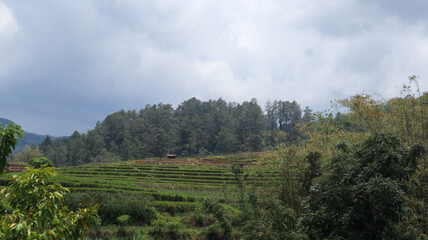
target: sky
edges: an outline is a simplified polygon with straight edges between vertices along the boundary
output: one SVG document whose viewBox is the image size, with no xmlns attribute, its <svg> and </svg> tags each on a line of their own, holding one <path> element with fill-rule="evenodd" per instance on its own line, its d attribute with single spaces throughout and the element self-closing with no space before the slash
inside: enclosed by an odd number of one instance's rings
<svg viewBox="0 0 428 240">
<path fill-rule="evenodd" d="M 204 101 L 221 98 L 229 102 L 242 102 L 256 98 L 262 107 L 269 100 L 297 101 L 302 107 L 308 106 L 317 111 L 329 109 L 331 100 L 344 98 L 363 92 L 388 98 L 399 96 L 401 87 L 411 75 L 419 75 L 420 90 L 427 91 L 428 84 L 428 1 L 414 0 L 340 0 L 311 1 L 307 0 L 194 0 L 46 0 L 30 1 L 0 0 L 0 117 L 11 119 L 29 132 L 59 136 L 71 135 L 75 130 L 85 133 L 108 115 L 119 110 L 140 110 L 148 104 L 169 103 L 175 107 L 192 96 Z"/>
</svg>

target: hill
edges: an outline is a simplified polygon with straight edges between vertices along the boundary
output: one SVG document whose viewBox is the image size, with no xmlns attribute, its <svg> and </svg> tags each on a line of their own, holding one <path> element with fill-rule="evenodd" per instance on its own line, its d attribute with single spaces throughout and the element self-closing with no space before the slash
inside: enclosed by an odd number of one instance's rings
<svg viewBox="0 0 428 240">
<path fill-rule="evenodd" d="M 46 135 L 42 135 L 34 133 L 26 132 L 24 129 L 24 134 L 22 139 L 20 139 L 15 149 L 15 153 L 16 152 L 24 151 L 23 150 L 27 144 L 28 145 L 31 146 L 32 144 L 37 145 L 38 145 L 48 136 Z M 2 125 L 3 126 L 8 123 L 13 121 L 4 118 L 0 118 L 0 122 Z M 60 137 L 54 137 L 50 136 L 53 140 Z"/>
<path fill-rule="evenodd" d="M 108 160 L 131 160 L 165 156 L 169 154 L 174 154 L 179 157 L 190 156 L 201 156 L 250 152 L 258 152 L 268 149 L 274 149 L 283 144 L 289 144 L 297 141 L 299 137 L 297 133 L 297 124 L 309 121 L 311 112 L 309 108 L 302 110 L 297 102 L 277 101 L 267 104 L 265 114 L 262 108 L 255 99 L 239 103 L 227 102 L 221 98 L 217 100 L 202 101 L 194 98 L 185 101 L 175 108 L 170 104 L 162 104 L 148 105 L 144 108 L 139 110 L 121 110 L 109 115 L 93 129 L 83 134 L 75 132 L 64 141 L 49 141 L 42 143 L 41 150 L 47 158 L 51 159 L 56 166 L 70 166 L 101 162 Z"/>
</svg>

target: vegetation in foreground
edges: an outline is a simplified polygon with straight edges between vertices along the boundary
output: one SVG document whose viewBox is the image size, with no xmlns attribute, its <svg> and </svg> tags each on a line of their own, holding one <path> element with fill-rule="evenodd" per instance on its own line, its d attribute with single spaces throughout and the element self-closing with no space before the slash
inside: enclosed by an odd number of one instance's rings
<svg viewBox="0 0 428 240">
<path fill-rule="evenodd" d="M 58 184 L 48 184 L 48 178 L 57 174 L 52 168 L 45 167 L 38 169 L 29 169 L 26 173 L 12 179 L 12 183 L 1 191 L 4 200 L 2 204 L 2 209 L 0 239 L 77 239 L 86 232 L 90 225 L 96 220 L 97 206 L 93 206 L 82 209 L 71 211 L 65 206 L 63 206 L 63 196 L 70 191 Z"/>
</svg>

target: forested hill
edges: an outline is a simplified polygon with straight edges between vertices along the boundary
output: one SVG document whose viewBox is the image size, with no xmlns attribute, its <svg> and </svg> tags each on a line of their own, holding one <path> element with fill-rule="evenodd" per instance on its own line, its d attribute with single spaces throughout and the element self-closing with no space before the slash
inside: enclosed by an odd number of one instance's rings
<svg viewBox="0 0 428 240">
<path fill-rule="evenodd" d="M 24 134 L 22 140 L 21 138 L 15 148 L 15 152 L 19 152 L 23 150 L 27 144 L 29 146 L 34 145 L 38 145 L 42 142 L 44 141 L 47 136 L 48 135 L 42 135 L 28 132 L 24 131 Z M 13 121 L 4 118 L 0 118 L 0 123 L 1 123 L 3 127 L 8 123 L 13 122 Z M 53 137 L 53 139 L 56 139 L 56 137 Z"/>
<path fill-rule="evenodd" d="M 163 104 L 147 105 L 144 109 L 129 111 L 122 110 L 107 116 L 103 122 L 98 122 L 94 129 L 82 134 L 75 132 L 68 139 L 58 139 L 54 141 L 48 137 L 40 145 L 40 150 L 58 166 L 71 165 L 77 165 L 92 162 L 138 159 L 149 157 L 162 157 L 169 153 L 185 156 L 232 153 L 248 151 L 259 151 L 274 147 L 287 142 L 294 142 L 298 138 L 296 124 L 301 121 L 308 121 L 311 117 L 311 110 L 307 107 L 302 111 L 301 107 L 296 101 L 275 101 L 266 103 L 265 112 L 255 99 L 241 103 L 228 103 L 222 99 L 205 101 L 201 101 L 195 98 L 183 102 L 175 109 L 169 104 Z"/>
</svg>

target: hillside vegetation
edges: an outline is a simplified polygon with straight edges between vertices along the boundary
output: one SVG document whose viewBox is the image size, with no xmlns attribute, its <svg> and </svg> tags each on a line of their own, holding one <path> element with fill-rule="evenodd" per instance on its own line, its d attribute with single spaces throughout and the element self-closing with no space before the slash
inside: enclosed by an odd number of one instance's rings
<svg viewBox="0 0 428 240">
<path fill-rule="evenodd" d="M 87 163 L 108 162 L 122 160 L 140 159 L 150 157 L 165 157 L 169 152 L 182 156 L 204 156 L 212 154 L 221 154 L 243 152 L 255 152 L 275 148 L 283 144 L 296 142 L 298 138 L 298 132 L 296 127 L 299 122 L 307 122 L 312 118 L 311 111 L 308 107 L 303 116 L 300 105 L 295 102 L 281 101 L 268 102 L 265 115 L 255 99 L 241 104 L 227 102 L 221 99 L 202 102 L 194 97 L 180 104 L 175 110 L 170 104 L 149 105 L 139 111 L 120 111 L 107 116 L 103 122 L 97 123 L 96 127 L 85 134 L 75 133 L 67 139 L 58 139 L 54 141 L 50 138 L 46 138 L 44 142 L 40 144 L 40 150 L 58 166 L 78 165 Z"/>
</svg>

